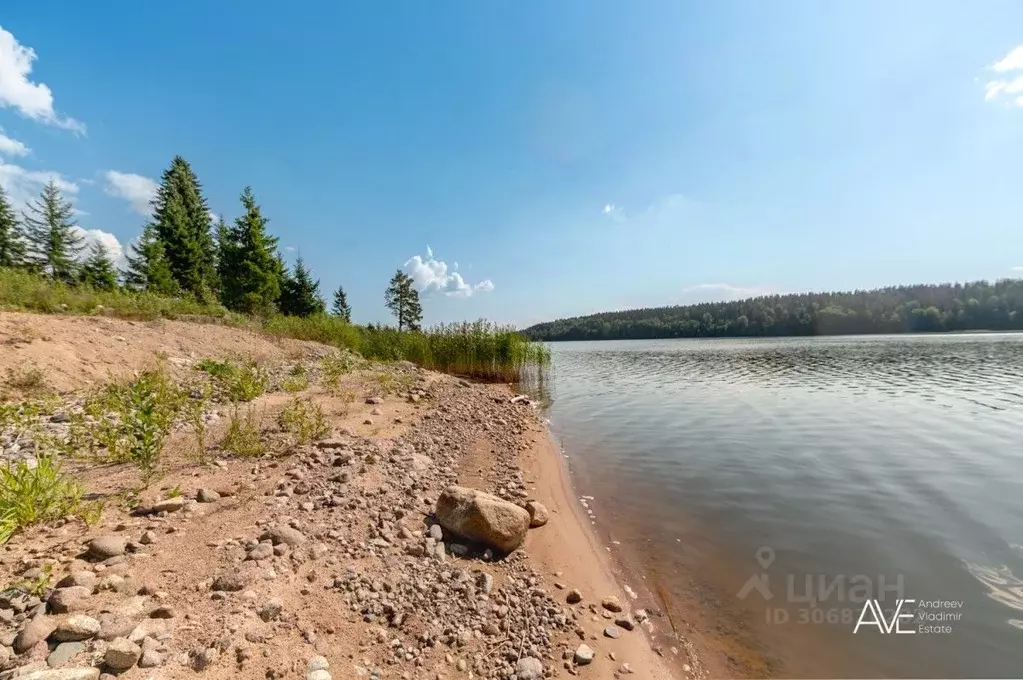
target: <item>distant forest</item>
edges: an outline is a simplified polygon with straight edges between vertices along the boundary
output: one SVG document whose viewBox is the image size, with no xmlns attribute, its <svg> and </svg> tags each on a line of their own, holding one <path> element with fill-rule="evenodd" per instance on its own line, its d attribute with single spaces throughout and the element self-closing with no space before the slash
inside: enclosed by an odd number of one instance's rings
<svg viewBox="0 0 1023 680">
<path fill-rule="evenodd" d="M 991 283 L 984 281 L 961 284 L 917 285 L 833 293 L 812 293 L 765 296 L 733 301 L 609 312 L 536 324 L 523 332 L 529 339 L 545 341 L 719 337 L 807 336 L 816 335 L 863 334 L 981 330 L 1023 330 L 1023 279 L 1006 279 Z"/>
</svg>

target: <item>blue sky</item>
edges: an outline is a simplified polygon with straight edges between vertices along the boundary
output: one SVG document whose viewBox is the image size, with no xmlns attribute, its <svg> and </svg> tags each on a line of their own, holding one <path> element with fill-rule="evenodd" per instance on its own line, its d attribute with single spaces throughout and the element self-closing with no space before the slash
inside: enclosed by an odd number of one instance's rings
<svg viewBox="0 0 1023 680">
<path fill-rule="evenodd" d="M 68 3 L 39 0 L 6 6 L 0 24 L 0 181 L 16 198 L 34 193 L 45 178 L 56 175 L 77 204 L 82 227 L 109 243 L 129 244 L 141 230 L 151 183 L 178 153 L 190 160 L 216 212 L 235 217 L 241 188 L 251 184 L 290 260 L 300 251 L 328 291 L 342 282 L 360 322 L 387 320 L 382 293 L 395 268 L 406 267 L 422 286 L 426 322 L 483 317 L 521 325 L 565 315 L 774 292 L 875 287 L 890 284 L 1023 276 L 1023 49 L 1023 2 L 895 2 L 614 2 L 599 0 L 541 3 L 453 2 L 297 2 Z"/>
</svg>

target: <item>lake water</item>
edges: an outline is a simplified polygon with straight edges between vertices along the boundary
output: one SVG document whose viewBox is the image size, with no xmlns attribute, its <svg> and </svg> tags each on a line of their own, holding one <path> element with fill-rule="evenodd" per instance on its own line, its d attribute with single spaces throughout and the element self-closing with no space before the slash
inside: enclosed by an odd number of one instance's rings
<svg viewBox="0 0 1023 680">
<path fill-rule="evenodd" d="M 553 431 L 566 450 L 578 492 L 596 498 L 589 504 L 604 539 L 619 541 L 618 556 L 635 567 L 635 582 L 658 597 L 675 628 L 720 659 L 730 675 L 787 677 L 1023 677 L 1023 334 L 946 335 L 552 343 L 555 371 L 551 417 Z M 854 629 L 868 599 L 879 599 L 886 626 L 903 598 L 899 613 L 912 615 L 885 633 L 875 624 Z M 918 625 L 945 626 L 937 632 L 921 632 Z"/>
</svg>

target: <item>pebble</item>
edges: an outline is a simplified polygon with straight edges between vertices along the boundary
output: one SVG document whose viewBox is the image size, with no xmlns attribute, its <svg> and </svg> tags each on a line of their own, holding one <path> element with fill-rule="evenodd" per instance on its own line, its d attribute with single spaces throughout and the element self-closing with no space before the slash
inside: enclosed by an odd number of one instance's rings
<svg viewBox="0 0 1023 680">
<path fill-rule="evenodd" d="M 576 650 L 573 657 L 574 661 L 577 665 L 586 665 L 592 662 L 594 657 L 594 650 L 585 644 L 580 644 Z"/>
<path fill-rule="evenodd" d="M 107 667 L 115 671 L 123 671 L 132 668 L 140 659 L 142 652 L 141 648 L 126 638 L 117 638 L 110 643 L 104 655 L 104 662 Z"/>
<path fill-rule="evenodd" d="M 196 498 L 199 503 L 212 503 L 220 500 L 221 494 L 212 489 L 206 488 L 201 488 L 197 491 Z"/>
<path fill-rule="evenodd" d="M 59 588 L 53 591 L 48 601 L 49 608 L 52 612 L 60 614 L 70 612 L 74 610 L 82 608 L 86 599 L 92 594 L 92 590 L 83 586 L 73 586 L 65 588 Z"/>
<path fill-rule="evenodd" d="M 566 602 L 569 604 L 575 604 L 579 603 L 583 599 L 581 592 L 577 589 L 573 589 L 566 595 Z"/>
<path fill-rule="evenodd" d="M 47 657 L 46 660 L 47 665 L 54 668 L 64 665 L 86 649 L 85 643 L 78 641 L 70 641 L 59 644 Z"/>
<path fill-rule="evenodd" d="M 88 543 L 88 553 L 91 557 L 102 560 L 112 557 L 123 555 L 126 549 L 126 543 L 125 539 L 119 536 L 111 535 L 97 537 Z"/>
<path fill-rule="evenodd" d="M 534 657 L 526 657 L 519 659 L 516 665 L 516 680 L 541 680 L 543 676 L 543 666 L 540 660 Z"/>
<path fill-rule="evenodd" d="M 607 610 L 614 613 L 618 613 L 623 611 L 623 607 L 617 597 L 612 596 L 608 597 L 605 597 L 601 602 L 602 607 Z"/>
<path fill-rule="evenodd" d="M 603 632 L 604 636 L 613 639 L 620 639 L 621 633 L 619 629 L 613 626 L 607 626 Z"/>
<path fill-rule="evenodd" d="M 101 626 L 99 621 L 91 617 L 84 615 L 72 615 L 58 624 L 53 634 L 54 641 L 63 642 L 70 642 L 86 640 L 95 636 L 99 633 Z"/>
</svg>

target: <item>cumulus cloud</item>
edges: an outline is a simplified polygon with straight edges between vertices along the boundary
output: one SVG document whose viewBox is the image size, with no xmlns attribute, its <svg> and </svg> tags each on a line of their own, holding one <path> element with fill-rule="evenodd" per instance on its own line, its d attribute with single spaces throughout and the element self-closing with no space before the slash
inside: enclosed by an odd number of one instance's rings
<svg viewBox="0 0 1023 680">
<path fill-rule="evenodd" d="M 53 93 L 47 85 L 30 81 L 30 75 L 37 56 L 32 48 L 21 45 L 10 32 L 0 26 L 0 106 L 15 108 L 23 115 L 34 120 L 84 134 L 86 129 L 84 124 L 72 118 L 60 115 L 55 111 Z"/>
<path fill-rule="evenodd" d="M 425 258 L 419 255 L 415 255 L 406 262 L 404 266 L 406 272 L 414 281 L 421 292 L 432 293 L 439 293 L 449 297 L 469 297 L 478 292 L 489 292 L 494 290 L 494 284 L 489 278 L 473 284 L 466 282 L 462 276 L 456 271 L 457 267 L 449 269 L 446 263 L 435 258 L 432 248 L 428 245 Z"/>
<path fill-rule="evenodd" d="M 1004 75 L 996 79 L 988 81 L 985 85 L 985 101 L 1008 101 L 1017 106 L 1023 107 L 1023 65 L 1023 44 L 1011 50 L 1005 57 L 991 65 L 991 70 Z"/>
<path fill-rule="evenodd" d="M 58 173 L 51 171 L 40 171 L 30 170 L 18 165 L 5 162 L 0 158 L 0 186 L 4 187 L 13 206 L 18 210 L 22 210 L 29 202 L 37 197 L 45 184 L 52 179 L 65 194 L 74 195 L 78 193 L 79 188 L 77 184 L 66 179 Z"/>
<path fill-rule="evenodd" d="M 26 145 L 19 141 L 8 137 L 5 135 L 2 128 L 0 128 L 0 155 L 15 156 L 26 156 L 30 151 Z"/>
<path fill-rule="evenodd" d="M 118 268 L 122 268 L 126 267 L 127 263 L 123 246 L 119 241 L 116 236 L 111 233 L 98 229 L 86 229 L 76 226 L 74 229 L 76 233 L 84 237 L 84 247 L 80 254 L 79 259 L 84 260 L 89 254 L 94 243 L 98 243 L 103 246 L 109 256 Z"/>
<path fill-rule="evenodd" d="M 725 283 L 703 283 L 683 289 L 681 297 L 684 304 L 695 304 L 707 302 L 733 301 L 768 294 L 768 290 L 761 288 L 736 286 Z"/>
<path fill-rule="evenodd" d="M 157 193 L 158 185 L 153 179 L 133 173 L 124 173 L 108 169 L 104 174 L 104 194 L 128 201 L 132 211 L 144 216 L 148 216 L 152 213 L 151 202 Z"/>
</svg>

